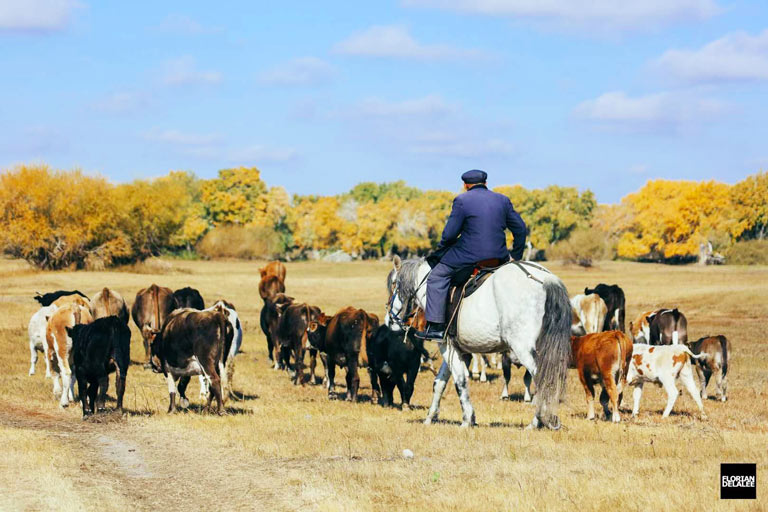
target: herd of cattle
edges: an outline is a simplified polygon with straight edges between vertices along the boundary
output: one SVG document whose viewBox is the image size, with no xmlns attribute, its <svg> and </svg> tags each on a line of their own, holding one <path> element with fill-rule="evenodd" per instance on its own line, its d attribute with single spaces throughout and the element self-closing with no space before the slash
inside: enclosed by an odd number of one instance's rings
<svg viewBox="0 0 768 512">
<path fill-rule="evenodd" d="M 45 355 L 46 376 L 53 380 L 53 393 L 63 408 L 73 400 L 76 379 L 84 417 L 104 408 L 110 373 L 114 372 L 118 411 L 122 408 L 130 355 L 131 333 L 128 324 L 131 316 L 143 339 L 146 367 L 165 376 L 169 393 L 169 412 L 175 411 L 177 394 L 180 407 L 189 407 L 186 390 L 192 376 L 199 377 L 201 398 L 207 398 L 207 410 L 216 399 L 216 411 L 221 414 L 224 401 L 233 393 L 234 362 L 242 344 L 243 328 L 234 305 L 221 299 L 206 310 L 202 295 L 191 287 L 174 290 L 153 284 L 137 293 L 130 314 L 125 300 L 116 291 L 106 287 L 90 299 L 78 291 L 58 291 L 34 297 L 42 305 L 29 321 L 30 375 L 34 374 L 39 351 Z M 599 399 L 607 420 L 620 421 L 619 408 L 624 388 L 634 386 L 633 416 L 637 415 L 644 382 L 662 385 L 669 399 L 662 416 L 668 416 L 678 396 L 677 381 L 687 389 L 705 418 L 702 402 L 711 376 L 715 377 L 717 397 L 725 402 L 730 342 L 723 336 L 709 336 L 688 344 L 686 317 L 676 309 L 659 309 L 642 313 L 625 330 L 625 296 L 618 286 L 601 284 L 572 298 L 572 368 L 576 369 L 586 395 L 589 419 L 595 418 L 595 384 L 603 387 Z M 318 354 L 325 369 L 323 383 L 332 398 L 336 366 L 346 369 L 346 400 L 357 401 L 361 366 L 369 371 L 373 402 L 392 406 L 394 387 L 398 388 L 403 408 L 409 408 L 417 376 L 424 363 L 432 369 L 431 356 L 414 332 L 425 328 L 423 311 L 410 318 L 405 332 L 380 325 L 377 315 L 349 306 L 329 317 L 317 306 L 299 302 L 285 293 L 286 268 L 281 262 L 271 262 L 260 270 L 259 294 L 263 302 L 259 322 L 266 338 L 271 367 L 288 371 L 295 385 L 305 385 L 305 356 L 309 353 L 309 383 L 318 384 L 316 370 Z M 514 353 L 500 354 L 504 378 L 502 398 L 507 398 L 512 365 L 518 363 Z M 531 375 L 525 371 L 525 401 L 532 400 Z M 485 355 L 474 359 L 483 366 L 483 379 L 488 361 Z M 697 372 L 700 389 L 693 376 Z"/>
</svg>

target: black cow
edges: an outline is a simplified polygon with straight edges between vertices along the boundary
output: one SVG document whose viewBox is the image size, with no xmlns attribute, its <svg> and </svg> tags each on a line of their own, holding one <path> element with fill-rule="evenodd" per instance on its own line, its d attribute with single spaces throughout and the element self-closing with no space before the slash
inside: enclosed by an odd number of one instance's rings
<svg viewBox="0 0 768 512">
<path fill-rule="evenodd" d="M 686 345 L 688 340 L 687 327 L 687 320 L 684 314 L 676 308 L 672 309 L 668 309 L 658 310 L 648 317 L 650 332 L 650 338 L 648 341 L 650 345 L 666 345 L 682 343 Z"/>
<path fill-rule="evenodd" d="M 623 290 L 617 285 L 608 285 L 601 283 L 592 289 L 585 288 L 584 295 L 595 293 L 602 298 L 606 305 L 607 309 L 606 315 L 604 320 L 603 331 L 614 330 L 619 330 L 625 333 L 625 296 Z"/>
<path fill-rule="evenodd" d="M 371 373 L 371 382 L 374 393 L 377 389 L 376 376 L 380 384 L 382 396 L 379 403 L 384 406 L 393 406 L 393 389 L 397 386 L 401 399 L 403 409 L 410 409 L 410 400 L 413 393 L 415 381 L 420 369 L 421 357 L 430 358 L 423 345 L 423 341 L 414 335 L 414 329 L 409 329 L 407 339 L 404 331 L 394 331 L 383 325 L 376 330 L 372 341 L 368 346 L 369 365 L 376 371 Z"/>
<path fill-rule="evenodd" d="M 191 308 L 201 310 L 205 309 L 204 300 L 198 290 L 190 287 L 186 287 L 172 292 L 178 304 L 178 308 Z"/>
<path fill-rule="evenodd" d="M 69 291 L 61 290 L 57 290 L 59 291 L 42 294 L 37 293 L 37 295 L 33 298 L 40 303 L 42 307 L 46 307 L 51 305 L 54 301 L 63 296 L 73 295 L 76 294 L 88 300 L 88 297 L 79 291 L 77 290 Z"/>
<path fill-rule="evenodd" d="M 176 393 L 180 395 L 180 406 L 187 407 L 189 403 L 185 393 L 192 375 L 203 375 L 208 379 L 210 391 L 206 408 L 210 411 L 213 398 L 217 399 L 217 413 L 222 414 L 222 388 L 226 386 L 226 372 L 224 368 L 234 334 L 226 315 L 221 310 L 201 311 L 189 308 L 175 310 L 167 318 L 161 332 L 155 334 L 155 340 L 151 347 L 152 351 L 151 363 L 154 371 L 165 375 L 168 385 L 170 402 L 168 412 L 174 413 Z"/>
<path fill-rule="evenodd" d="M 278 292 L 274 297 L 264 300 L 264 305 L 260 313 L 260 325 L 267 341 L 268 355 L 274 369 L 282 369 L 283 365 L 279 354 L 280 348 L 278 341 L 278 331 L 281 312 L 284 308 L 293 303 L 294 299 Z"/>
<path fill-rule="evenodd" d="M 124 321 L 115 315 L 97 319 L 89 324 L 79 324 L 65 329 L 72 340 L 73 365 L 72 369 L 78 384 L 78 390 L 82 405 L 84 417 L 95 412 L 98 392 L 99 396 L 98 405 L 100 410 L 104 408 L 104 402 L 109 384 L 108 374 L 114 371 L 116 376 L 117 410 L 122 412 L 124 394 L 128 368 L 130 363 L 130 330 Z"/>
<path fill-rule="evenodd" d="M 323 315 L 320 308 L 303 303 L 299 304 L 283 303 L 276 305 L 280 314 L 276 340 L 277 346 L 277 357 L 276 364 L 283 368 L 289 368 L 290 358 L 294 356 L 294 373 L 292 377 L 294 384 L 304 385 L 303 375 L 304 363 L 304 354 L 309 348 L 310 356 L 310 382 L 314 385 L 316 381 L 315 373 L 317 356 L 317 350 L 309 346 L 307 339 L 308 328 L 311 323 L 317 323 L 318 318 Z"/>
</svg>

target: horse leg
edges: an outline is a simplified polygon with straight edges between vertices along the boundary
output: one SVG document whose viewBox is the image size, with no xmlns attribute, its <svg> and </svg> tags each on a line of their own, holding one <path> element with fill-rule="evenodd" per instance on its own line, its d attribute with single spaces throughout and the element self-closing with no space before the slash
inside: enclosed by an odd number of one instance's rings
<svg viewBox="0 0 768 512">
<path fill-rule="evenodd" d="M 530 389 L 532 381 L 532 374 L 527 368 L 523 378 L 524 382 L 525 392 L 524 398 L 524 402 L 530 403 L 532 400 L 532 395 Z"/>
<path fill-rule="evenodd" d="M 508 388 L 511 377 L 511 360 L 507 352 L 503 352 L 501 360 L 504 383 L 502 391 L 500 398 L 502 400 L 509 398 L 509 393 Z"/>
<path fill-rule="evenodd" d="M 433 385 L 433 400 L 424 423 L 425 424 L 430 424 L 438 418 L 440 401 L 448 380 L 451 374 L 451 373 L 447 364 L 444 360 L 435 378 Z"/>
<path fill-rule="evenodd" d="M 455 386 L 462 408 L 462 427 L 476 426 L 474 410 L 469 398 L 469 390 L 468 385 L 469 377 L 469 373 L 466 369 L 461 355 L 454 347 L 449 347 L 447 343 L 443 343 L 440 347 L 441 352 L 444 361 L 447 365 L 454 382 Z M 435 387 L 435 393 L 437 396 L 437 384 Z M 435 406 L 433 397 L 433 408 Z M 443 369 L 441 366 L 441 374 Z"/>
<path fill-rule="evenodd" d="M 472 360 L 471 375 L 473 380 L 476 380 L 480 375 L 479 364 L 478 360 L 479 362 L 480 355 L 478 354 L 472 354 L 471 356 Z"/>
<path fill-rule="evenodd" d="M 484 354 L 479 355 L 479 356 L 481 368 L 480 378 L 480 382 L 487 382 L 487 374 L 486 372 L 489 365 L 489 363 L 487 359 L 485 354 Z"/>
</svg>

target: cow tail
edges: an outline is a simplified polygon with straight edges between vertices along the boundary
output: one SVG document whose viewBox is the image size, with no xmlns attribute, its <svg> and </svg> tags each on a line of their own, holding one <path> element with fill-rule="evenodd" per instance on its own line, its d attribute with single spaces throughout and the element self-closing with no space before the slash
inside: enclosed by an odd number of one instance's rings
<svg viewBox="0 0 768 512">
<path fill-rule="evenodd" d="M 672 312 L 674 323 L 674 329 L 672 335 L 672 344 L 675 345 L 679 344 L 679 329 L 680 313 L 676 307 Z"/>
<path fill-rule="evenodd" d="M 159 304 L 159 290 L 156 284 L 152 284 L 152 294 L 154 302 L 155 308 L 155 322 L 154 329 L 161 330 L 161 326 L 159 324 L 160 309 Z"/>
<path fill-rule="evenodd" d="M 721 334 L 718 338 L 720 342 L 723 356 L 722 373 L 723 378 L 727 375 L 728 367 L 727 341 L 726 337 Z"/>
<path fill-rule="evenodd" d="M 368 318 L 367 313 L 361 310 L 357 310 L 359 314 L 362 313 L 363 323 L 362 321 L 361 340 L 361 346 L 359 354 L 358 361 L 359 366 L 368 366 L 367 347 L 367 336 Z"/>
<path fill-rule="evenodd" d="M 220 359 L 223 365 L 226 365 L 228 355 L 227 344 L 226 328 L 228 321 L 225 315 L 220 311 L 218 315 L 219 325 L 219 333 L 221 342 L 220 346 L 220 350 L 221 350 L 219 359 Z"/>
</svg>

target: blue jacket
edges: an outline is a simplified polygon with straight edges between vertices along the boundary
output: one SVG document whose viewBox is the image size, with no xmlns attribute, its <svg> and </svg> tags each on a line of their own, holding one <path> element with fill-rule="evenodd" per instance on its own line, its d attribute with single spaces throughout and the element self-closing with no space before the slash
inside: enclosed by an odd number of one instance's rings
<svg viewBox="0 0 768 512">
<path fill-rule="evenodd" d="M 521 259 L 524 251 L 527 229 L 520 215 L 515 211 L 509 198 L 501 194 L 491 191 L 485 185 L 477 185 L 454 199 L 451 213 L 442 234 L 440 247 L 448 247 L 440 261 L 452 267 L 467 266 L 486 259 L 497 258 L 506 260 L 510 256 L 516 260 Z M 505 229 L 510 229 L 514 236 L 513 250 L 507 251 Z"/>
</svg>

